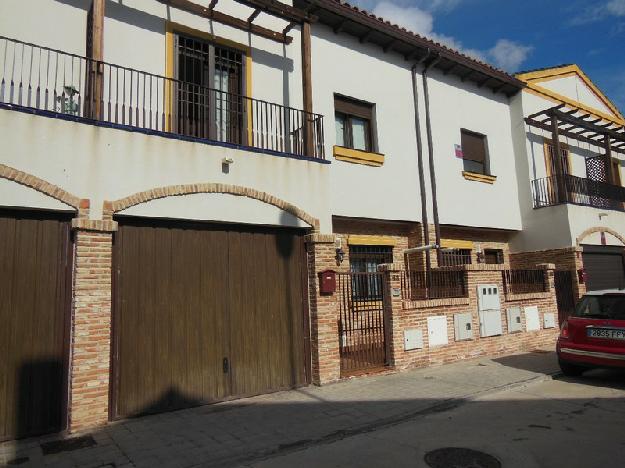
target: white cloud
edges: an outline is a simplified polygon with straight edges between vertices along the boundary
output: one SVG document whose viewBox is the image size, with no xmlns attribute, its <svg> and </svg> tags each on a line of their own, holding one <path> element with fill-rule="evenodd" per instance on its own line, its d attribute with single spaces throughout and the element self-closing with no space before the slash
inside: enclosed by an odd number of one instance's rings
<svg viewBox="0 0 625 468">
<path fill-rule="evenodd" d="M 625 0 L 611 0 L 605 5 L 605 9 L 607 13 L 612 15 L 619 16 L 625 16 Z"/>
<path fill-rule="evenodd" d="M 488 55 L 498 67 L 502 68 L 509 71 L 516 71 L 520 65 L 524 62 L 534 47 L 524 45 L 505 39 L 499 39 L 495 45 L 488 51 Z"/>
<path fill-rule="evenodd" d="M 602 20 L 613 16 L 620 17 L 625 17 L 625 0 L 609 0 L 609 1 L 598 4 L 586 8 L 580 13 L 575 16 L 571 19 L 570 23 L 574 25 L 581 25 Z"/>
<path fill-rule="evenodd" d="M 483 51 L 473 48 L 465 48 L 461 41 L 453 37 L 436 33 L 434 29 L 434 14 L 429 10 L 415 6 L 402 6 L 387 0 L 383 0 L 374 6 L 372 12 L 376 15 L 416 33 L 463 53 L 478 60 L 485 61 L 491 60 L 499 67 L 511 71 L 515 71 L 531 52 L 533 48 L 505 39 L 501 39 L 490 49 Z M 417 4 L 426 6 L 431 9 L 444 8 L 452 8 L 458 5 L 461 0 L 419 0 Z"/>
<path fill-rule="evenodd" d="M 404 27 L 413 32 L 424 35 L 428 35 L 432 33 L 433 27 L 433 18 L 432 14 L 416 7 L 402 7 L 386 1 L 382 1 L 375 6 L 373 13 L 378 16 L 382 17 L 394 24 Z"/>
</svg>

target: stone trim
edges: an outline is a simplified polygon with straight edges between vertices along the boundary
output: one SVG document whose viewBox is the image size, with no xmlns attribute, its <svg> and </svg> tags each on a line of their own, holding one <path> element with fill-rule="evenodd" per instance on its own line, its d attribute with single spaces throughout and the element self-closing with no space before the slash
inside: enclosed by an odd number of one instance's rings
<svg viewBox="0 0 625 468">
<path fill-rule="evenodd" d="M 409 301 L 402 301 L 402 309 L 425 309 L 439 307 L 459 305 L 466 305 L 470 304 L 470 300 L 468 296 L 466 297 L 456 298 L 434 299 L 419 300 Z"/>
<path fill-rule="evenodd" d="M 272 205 L 289 213 L 313 227 L 316 232 L 319 228 L 319 220 L 297 207 L 281 199 L 264 192 L 242 186 L 216 183 L 200 183 L 194 184 L 173 185 L 155 188 L 133 194 L 117 200 L 111 201 L 105 201 L 103 205 L 103 220 L 112 220 L 113 214 L 142 203 L 157 199 L 173 196 L 177 196 L 201 193 L 220 193 L 246 197 L 257 200 Z"/>
<path fill-rule="evenodd" d="M 316 232 L 318 233 L 307 234 L 304 238 L 306 243 L 313 244 L 334 244 L 337 237 L 333 234 L 323 234 Z"/>
<path fill-rule="evenodd" d="M 79 230 L 89 231 L 104 232 L 114 232 L 118 230 L 118 222 L 111 220 L 93 220 L 82 218 L 73 218 L 72 221 L 72 229 Z"/>
<path fill-rule="evenodd" d="M 0 163 L 0 178 L 10 180 L 33 189 L 70 206 L 76 209 L 77 211 L 89 209 L 89 200 L 80 198 L 55 185 L 35 176 L 6 165 Z"/>
<path fill-rule="evenodd" d="M 505 302 L 523 301 L 530 299 L 547 299 L 551 297 L 553 293 L 550 291 L 546 292 L 539 292 L 518 294 L 508 293 L 505 294 Z"/>
<path fill-rule="evenodd" d="M 620 234 L 612 229 L 608 227 L 600 227 L 596 226 L 598 227 L 593 227 L 585 230 L 577 237 L 576 242 L 576 246 L 579 248 L 582 241 L 584 239 L 590 235 L 599 232 L 606 232 L 617 238 L 625 246 L 625 238 Z"/>
</svg>

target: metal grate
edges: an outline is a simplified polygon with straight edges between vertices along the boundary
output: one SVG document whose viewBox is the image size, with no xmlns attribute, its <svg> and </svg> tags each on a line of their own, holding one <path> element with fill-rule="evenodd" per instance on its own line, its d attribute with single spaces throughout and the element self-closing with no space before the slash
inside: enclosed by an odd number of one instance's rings
<svg viewBox="0 0 625 468">
<path fill-rule="evenodd" d="M 370 284 L 382 285 L 383 273 L 337 273 L 338 287 L 341 297 L 340 307 L 339 328 L 341 376 L 348 375 L 366 370 L 384 366 L 386 361 L 384 311 L 383 310 L 383 291 L 367 289 Z M 371 292 L 371 296 L 363 293 L 367 291 Z"/>
<path fill-rule="evenodd" d="M 522 294 L 540 292 L 548 292 L 548 287 L 547 278 L 545 270 L 531 269 L 525 270 L 506 270 L 502 271 L 502 276 L 505 293 Z"/>
<path fill-rule="evenodd" d="M 176 134 L 204 140 L 211 140 L 324 160 L 323 116 L 261 100 L 251 98 L 242 94 L 244 73 L 238 62 L 244 63 L 244 54 L 233 52 L 226 48 L 214 47 L 220 52 L 211 54 L 210 44 L 195 40 L 187 41 L 180 35 L 176 56 L 179 80 L 87 58 L 57 50 L 0 36 L 0 105 L 12 108 L 23 108 L 54 117 L 68 118 L 75 121 L 102 122 L 112 126 L 143 130 L 149 133 Z M 220 82 L 215 89 L 215 69 L 219 70 Z"/>
<path fill-rule="evenodd" d="M 471 249 L 440 249 L 440 265 L 438 265 L 442 267 L 459 266 L 457 265 L 472 264 Z"/>
<path fill-rule="evenodd" d="M 446 270 L 436 269 L 431 271 L 429 275 L 424 271 L 406 271 L 402 277 L 401 287 L 402 291 L 402 299 L 407 300 L 419 300 L 449 298 L 467 297 L 468 295 L 466 272 L 454 270 Z"/>
</svg>

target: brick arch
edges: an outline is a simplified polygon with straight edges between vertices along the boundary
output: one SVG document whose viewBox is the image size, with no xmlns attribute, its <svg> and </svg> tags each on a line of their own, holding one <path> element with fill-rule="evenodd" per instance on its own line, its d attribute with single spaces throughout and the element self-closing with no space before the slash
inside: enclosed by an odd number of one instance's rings
<svg viewBox="0 0 625 468">
<path fill-rule="evenodd" d="M 78 210 L 88 208 L 88 200 L 84 200 L 64 190 L 59 187 L 33 175 L 27 173 L 6 165 L 0 163 L 0 178 L 10 180 L 33 189 L 50 197 L 68 205 Z"/>
<path fill-rule="evenodd" d="M 617 238 L 625 246 L 625 239 L 622 235 L 610 228 L 606 227 L 592 227 L 584 231 L 577 237 L 576 241 L 576 245 L 579 247 L 582 241 L 587 237 L 592 234 L 599 232 L 606 232 Z"/>
<path fill-rule="evenodd" d="M 114 201 L 104 201 L 103 218 L 110 219 L 116 213 L 136 205 L 158 199 L 173 196 L 180 196 L 201 193 L 219 193 L 245 197 L 257 200 L 274 206 L 289 213 L 313 227 L 316 232 L 319 228 L 319 220 L 297 207 L 281 199 L 264 192 L 242 186 L 213 183 L 196 184 L 174 185 L 156 188 L 136 193 Z"/>
</svg>

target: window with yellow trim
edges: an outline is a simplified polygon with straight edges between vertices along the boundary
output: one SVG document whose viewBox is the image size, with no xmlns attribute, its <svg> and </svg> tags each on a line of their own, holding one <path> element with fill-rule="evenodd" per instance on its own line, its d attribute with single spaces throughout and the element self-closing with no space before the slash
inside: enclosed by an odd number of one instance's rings
<svg viewBox="0 0 625 468">
<path fill-rule="evenodd" d="M 245 121 L 247 109 L 244 96 L 245 82 L 245 52 L 188 34 L 176 33 L 174 35 L 173 71 L 172 116 L 172 131 L 180 134 L 237 144 L 245 144 Z"/>
<path fill-rule="evenodd" d="M 375 137 L 374 106 L 373 104 L 338 95 L 334 96 L 335 109 L 336 145 L 357 150 L 368 152 L 374 152 L 377 150 Z"/>
</svg>

